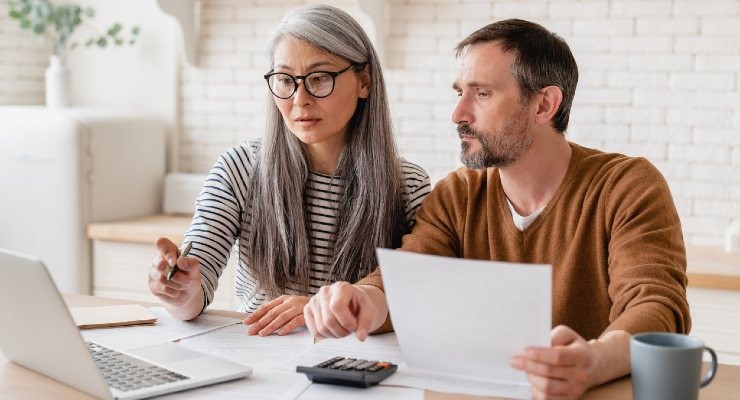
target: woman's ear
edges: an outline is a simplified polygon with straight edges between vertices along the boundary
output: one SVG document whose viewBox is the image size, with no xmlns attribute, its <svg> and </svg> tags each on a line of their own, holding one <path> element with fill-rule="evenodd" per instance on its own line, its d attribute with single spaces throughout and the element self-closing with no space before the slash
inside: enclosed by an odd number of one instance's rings
<svg viewBox="0 0 740 400">
<path fill-rule="evenodd" d="M 537 97 L 538 103 L 535 118 L 535 122 L 542 124 L 550 124 L 560 106 L 563 97 L 562 92 L 558 86 L 548 86 L 541 89 L 539 95 Z"/>
<path fill-rule="evenodd" d="M 359 82 L 359 93 L 358 97 L 362 99 L 366 99 L 370 96 L 371 80 L 371 76 L 370 67 L 368 63 L 358 72 Z"/>
</svg>

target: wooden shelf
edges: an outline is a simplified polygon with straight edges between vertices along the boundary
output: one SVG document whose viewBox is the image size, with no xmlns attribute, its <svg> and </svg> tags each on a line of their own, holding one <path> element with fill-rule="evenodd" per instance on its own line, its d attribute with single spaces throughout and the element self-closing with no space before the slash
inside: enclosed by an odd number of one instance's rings
<svg viewBox="0 0 740 400">
<path fill-rule="evenodd" d="M 87 231 L 88 237 L 92 239 L 114 242 L 137 243 L 153 244 L 160 237 L 167 237 L 176 243 L 181 243 L 185 232 L 191 221 L 191 216 L 157 214 L 143 218 L 114 222 L 89 224 Z M 689 285 L 693 287 L 699 287 L 730 290 L 740 290 L 740 254 L 730 254 L 719 248 L 688 246 L 687 251 Z"/>
<path fill-rule="evenodd" d="M 95 223 L 88 225 L 87 234 L 90 239 L 116 242 L 153 244 L 159 237 L 167 237 L 176 243 L 181 243 L 192 218 L 190 216 L 157 214 L 152 216 L 136 219 L 121 221 L 102 223 Z"/>
<path fill-rule="evenodd" d="M 689 285 L 693 287 L 700 287 L 716 289 L 735 290 L 740 290 L 740 254 L 734 253 L 726 253 L 723 249 L 719 248 L 692 246 L 687 246 L 687 258 L 688 262 L 687 273 L 689 280 Z"/>
</svg>

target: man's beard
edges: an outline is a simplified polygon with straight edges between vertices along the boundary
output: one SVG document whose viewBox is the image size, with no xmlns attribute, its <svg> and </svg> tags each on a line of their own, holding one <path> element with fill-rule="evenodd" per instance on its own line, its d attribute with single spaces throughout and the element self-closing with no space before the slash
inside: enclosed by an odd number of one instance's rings
<svg viewBox="0 0 740 400">
<path fill-rule="evenodd" d="M 523 106 L 520 111 L 500 130 L 489 133 L 476 129 L 467 124 L 460 124 L 457 129 L 458 135 L 470 135 L 479 142 L 481 147 L 477 152 L 470 153 L 470 142 L 461 141 L 461 160 L 464 165 L 472 169 L 480 169 L 492 167 L 505 167 L 517 160 L 532 144 L 532 136 L 527 134 L 528 124 L 526 110 Z"/>
</svg>

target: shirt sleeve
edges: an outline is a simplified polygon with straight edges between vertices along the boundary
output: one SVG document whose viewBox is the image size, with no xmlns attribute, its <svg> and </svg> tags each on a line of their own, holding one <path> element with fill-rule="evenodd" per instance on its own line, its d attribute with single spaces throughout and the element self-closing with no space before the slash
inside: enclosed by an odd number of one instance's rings
<svg viewBox="0 0 740 400">
<path fill-rule="evenodd" d="M 404 233 L 410 232 L 414 225 L 417 212 L 424 199 L 428 196 L 431 191 L 431 184 L 429 176 L 423 168 L 404 160 L 402 162 L 402 171 L 404 186 L 404 211 L 405 215 L 404 222 Z"/>
<path fill-rule="evenodd" d="M 195 212 L 190 226 L 185 236 L 185 241 L 194 243 L 189 255 L 199 259 L 204 297 L 204 309 L 211 303 L 218 285 L 218 280 L 226 267 L 231 251 L 240 233 L 246 200 L 247 186 L 251 176 L 256 157 L 254 144 L 244 144 L 228 151 L 219 158 L 212 168 L 195 203 Z"/>
<path fill-rule="evenodd" d="M 633 333 L 648 331 L 662 331 L 688 333 L 692 324 L 686 294 L 686 257 L 680 221 L 667 183 L 658 170 L 645 159 L 637 158 L 629 161 L 612 179 L 617 179 L 609 194 L 606 209 L 611 237 L 608 250 L 609 295 L 612 301 L 608 326 L 606 331 L 623 330 Z"/>
</svg>

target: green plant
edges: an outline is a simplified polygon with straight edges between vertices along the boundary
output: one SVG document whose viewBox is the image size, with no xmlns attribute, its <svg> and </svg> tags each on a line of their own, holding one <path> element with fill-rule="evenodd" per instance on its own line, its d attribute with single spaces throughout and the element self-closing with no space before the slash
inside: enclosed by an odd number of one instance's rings
<svg viewBox="0 0 740 400">
<path fill-rule="evenodd" d="M 82 24 L 96 15 L 92 7 L 83 8 L 76 4 L 70 3 L 55 5 L 48 0 L 7 0 L 10 17 L 20 22 L 21 28 L 31 30 L 36 36 L 43 36 L 50 42 L 53 55 L 63 57 L 68 43 L 76 29 Z M 133 45 L 139 37 L 140 29 L 137 25 L 130 29 L 129 34 L 124 34 L 121 23 L 115 23 L 104 32 L 89 36 L 84 43 L 86 47 L 96 46 L 104 48 L 110 45 L 120 46 L 126 43 Z M 69 43 L 70 50 L 76 48 L 80 43 L 75 41 Z"/>
</svg>

